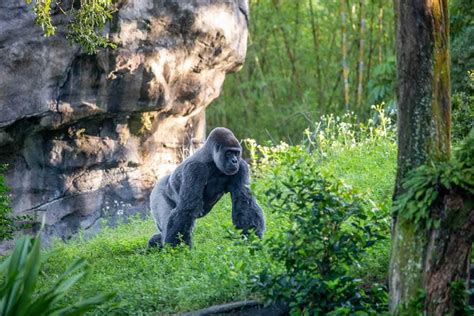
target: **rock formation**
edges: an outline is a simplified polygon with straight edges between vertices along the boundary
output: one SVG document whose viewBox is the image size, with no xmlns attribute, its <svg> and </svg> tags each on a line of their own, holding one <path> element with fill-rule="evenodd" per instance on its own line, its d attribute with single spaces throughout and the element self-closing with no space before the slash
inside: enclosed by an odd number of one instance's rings
<svg viewBox="0 0 474 316">
<path fill-rule="evenodd" d="M 146 210 L 149 191 L 157 178 L 170 170 L 185 155 L 203 140 L 205 132 L 204 108 L 219 95 L 226 73 L 240 68 L 244 61 L 246 51 L 248 7 L 247 0 L 147 0 L 121 1 L 107 31 L 110 39 L 118 44 L 118 49 L 101 51 L 95 55 L 84 55 L 79 46 L 71 46 L 64 37 L 64 18 L 58 15 L 54 21 L 59 24 L 57 35 L 49 38 L 42 37 L 40 28 L 34 24 L 34 17 L 30 6 L 16 0 L 2 0 L 0 7 L 0 130 L 0 163 L 8 163 L 7 180 L 12 189 L 12 205 L 16 214 L 31 214 L 38 222 L 45 215 L 45 236 L 58 235 L 66 239 L 79 230 L 97 227 L 97 220 L 102 217 L 113 218 Z"/>
</svg>

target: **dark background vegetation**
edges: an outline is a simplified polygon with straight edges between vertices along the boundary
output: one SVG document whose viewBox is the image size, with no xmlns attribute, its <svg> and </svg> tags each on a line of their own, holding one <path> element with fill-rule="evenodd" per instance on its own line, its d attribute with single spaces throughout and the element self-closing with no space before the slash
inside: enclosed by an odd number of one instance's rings
<svg viewBox="0 0 474 316">
<path fill-rule="evenodd" d="M 296 144 L 301 139 L 303 130 L 314 125 L 321 115 L 331 113 L 337 115 L 350 111 L 355 113 L 362 122 L 370 116 L 371 105 L 383 103 L 388 112 L 395 111 L 395 83 L 396 79 L 394 17 L 393 2 L 380 0 L 343 0 L 339 1 L 325 0 L 320 1 L 312 0 L 252 0 L 251 5 L 250 36 L 246 63 L 241 71 L 227 76 L 222 94 L 207 110 L 208 131 L 217 126 L 228 126 L 241 138 L 253 138 L 260 142 L 270 140 L 277 142 L 281 140 Z M 460 125 L 454 124 L 453 136 L 460 138 L 473 126 L 474 64 L 474 7 L 471 0 L 450 0 L 452 72 L 452 82 L 454 118 Z M 346 75 L 347 85 L 343 84 Z"/>
</svg>

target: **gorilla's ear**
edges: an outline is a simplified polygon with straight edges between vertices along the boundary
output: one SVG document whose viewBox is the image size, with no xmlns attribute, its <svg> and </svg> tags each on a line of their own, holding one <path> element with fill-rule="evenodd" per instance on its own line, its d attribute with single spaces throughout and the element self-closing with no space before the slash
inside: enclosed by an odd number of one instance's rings
<svg viewBox="0 0 474 316">
<path fill-rule="evenodd" d="M 225 172 L 224 167 L 224 162 L 225 158 L 222 152 L 222 147 L 224 147 L 220 144 L 215 144 L 214 150 L 213 150 L 212 154 L 212 158 L 216 166 L 221 172 Z"/>
<path fill-rule="evenodd" d="M 213 155 L 213 157 L 214 161 L 222 159 L 221 157 L 223 156 L 222 149 L 223 151 L 223 145 L 219 144 L 216 144 L 214 148 Z"/>
</svg>

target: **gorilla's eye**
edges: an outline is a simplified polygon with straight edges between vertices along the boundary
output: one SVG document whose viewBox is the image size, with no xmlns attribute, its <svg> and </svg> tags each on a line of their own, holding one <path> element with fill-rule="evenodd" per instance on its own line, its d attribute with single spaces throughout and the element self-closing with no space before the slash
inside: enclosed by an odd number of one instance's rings
<svg viewBox="0 0 474 316">
<path fill-rule="evenodd" d="M 240 153 L 236 152 L 230 150 L 225 153 L 225 159 L 230 163 L 234 165 L 236 165 L 238 164 L 238 160 L 239 154 Z"/>
<path fill-rule="evenodd" d="M 227 151 L 225 155 L 227 159 L 228 158 L 238 157 L 238 153 L 236 152 L 231 151 Z"/>
</svg>

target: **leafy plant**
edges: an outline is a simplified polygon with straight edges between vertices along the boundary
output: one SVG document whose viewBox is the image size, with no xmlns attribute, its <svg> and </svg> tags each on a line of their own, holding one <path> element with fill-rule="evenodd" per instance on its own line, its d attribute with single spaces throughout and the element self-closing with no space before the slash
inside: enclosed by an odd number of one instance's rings
<svg viewBox="0 0 474 316">
<path fill-rule="evenodd" d="M 15 231 L 22 229 L 31 228 L 31 217 L 27 215 L 14 215 L 10 206 L 10 199 L 8 194 L 9 190 L 8 186 L 6 185 L 5 180 L 3 173 L 6 169 L 8 165 L 0 165 L 0 242 L 4 240 L 8 240 L 13 238 Z"/>
<path fill-rule="evenodd" d="M 40 0 L 35 2 L 34 8 L 33 10 L 36 16 L 35 21 L 43 30 L 46 37 L 48 37 L 54 34 L 57 28 L 53 24 L 51 15 L 50 11 L 51 9 L 52 1 L 51 0 Z M 31 4 L 33 0 L 26 0 L 26 4 Z"/>
<path fill-rule="evenodd" d="M 458 192 L 471 197 L 474 195 L 474 129 L 470 134 L 466 137 L 456 153 L 456 157 L 448 162 L 439 162 L 420 166 L 409 173 L 403 183 L 403 187 L 405 191 L 394 203 L 394 212 L 400 212 L 401 218 L 414 222 L 418 230 L 439 228 L 441 223 L 439 214 L 435 214 L 432 206 L 437 203 L 441 203 L 443 197 L 450 192 Z M 456 213 L 459 209 L 448 210 L 446 215 L 456 217 Z"/>
<path fill-rule="evenodd" d="M 417 289 L 417 290 L 413 296 L 407 303 L 403 304 L 399 304 L 397 307 L 397 311 L 399 315 L 404 316 L 423 316 L 424 303 L 426 300 L 426 292 L 422 289 Z"/>
<path fill-rule="evenodd" d="M 69 25 L 70 32 L 67 37 L 72 41 L 80 44 L 88 54 L 94 53 L 100 48 L 116 48 L 116 45 L 103 36 L 97 31 L 103 29 L 108 21 L 112 19 L 112 14 L 114 11 L 112 8 L 112 0 L 81 0 L 81 9 L 71 9 L 72 19 Z"/>
<path fill-rule="evenodd" d="M 471 293 L 466 288 L 466 284 L 465 280 L 459 279 L 450 283 L 451 298 L 454 308 L 453 310 L 455 315 L 462 315 L 464 316 L 473 315 L 474 310 L 468 303 L 468 298 Z"/>
<path fill-rule="evenodd" d="M 460 141 L 464 139 L 474 127 L 474 93 L 468 94 L 464 92 L 458 92 L 452 95 L 452 138 L 456 141 Z M 472 83 L 474 87 L 474 69 L 472 73 L 473 75 Z"/>
<path fill-rule="evenodd" d="M 431 229 L 439 228 L 440 224 L 439 215 L 433 213 L 433 206 L 436 202 L 440 203 L 444 195 L 452 191 L 458 191 L 463 193 L 468 196 L 474 196 L 474 129 L 470 134 L 466 137 L 457 151 L 455 158 L 448 162 L 432 163 L 418 167 L 408 174 L 406 179 L 403 184 L 405 191 L 394 203 L 394 212 L 400 212 L 400 217 L 406 220 L 414 222 L 418 230 Z M 458 210 L 453 209 L 455 218 Z M 449 216 L 453 212 L 448 212 Z"/>
<path fill-rule="evenodd" d="M 395 96 L 396 62 L 394 56 L 391 56 L 383 62 L 374 67 L 373 76 L 368 82 L 368 86 L 367 86 L 369 93 L 368 100 L 369 104 L 378 104 L 383 102 L 387 103 L 389 109 L 395 109 Z"/>
<path fill-rule="evenodd" d="M 14 220 L 12 216 L 12 211 L 10 207 L 10 200 L 8 196 L 8 189 L 6 185 L 4 177 L 2 174 L 7 167 L 4 165 L 0 165 L 0 241 L 4 240 L 11 239 L 15 230 Z"/>
<path fill-rule="evenodd" d="M 372 117 L 365 123 L 360 122 L 356 114 L 352 113 L 346 113 L 340 116 L 328 115 L 322 116 L 320 120 L 314 124 L 313 130 L 305 130 L 305 137 L 302 142 L 309 151 L 316 150 L 323 154 L 330 149 L 354 147 L 368 143 L 378 142 L 385 139 L 394 139 L 395 132 L 395 128 L 392 117 L 387 114 L 383 104 L 371 106 L 372 112 L 370 113 Z"/>
<path fill-rule="evenodd" d="M 40 252 L 40 239 L 23 236 L 17 242 L 12 254 L 5 259 L 0 265 L 0 312 L 1 316 L 44 315 L 80 315 L 111 298 L 111 295 L 97 295 L 83 300 L 79 300 L 68 306 L 59 305 L 60 300 L 64 297 L 65 293 L 87 274 L 86 263 L 84 259 L 77 260 L 69 266 L 63 274 L 50 289 L 37 293 L 36 288 L 42 262 L 44 260 Z"/>
<path fill-rule="evenodd" d="M 54 35 L 56 31 L 56 27 L 53 23 L 52 14 L 53 9 L 69 17 L 67 38 L 76 43 L 80 44 L 87 54 L 91 54 L 96 53 L 99 48 L 116 48 L 116 44 L 112 42 L 101 33 L 108 21 L 111 20 L 114 10 L 112 6 L 114 0 L 73 0 L 67 8 L 62 6 L 60 2 L 53 4 L 51 0 L 35 0 L 33 10 L 36 16 L 35 21 L 43 30 L 45 36 L 48 37 Z M 34 0 L 26 0 L 26 4 L 32 4 Z"/>
<path fill-rule="evenodd" d="M 271 302 L 287 302 L 293 314 L 327 314 L 340 315 L 363 311 L 374 314 L 386 308 L 386 290 L 377 285 L 370 289 L 363 289 L 362 280 L 351 277 L 350 270 L 353 265 L 359 262 L 366 249 L 383 238 L 376 209 L 368 212 L 364 209 L 362 200 L 341 182 L 323 178 L 310 160 L 305 159 L 293 165 L 287 177 L 277 179 L 275 185 L 267 191 L 273 212 L 288 218 L 288 224 L 286 228 L 265 241 L 273 261 L 281 265 L 269 266 L 256 278 L 256 290 L 262 293 Z"/>
</svg>

